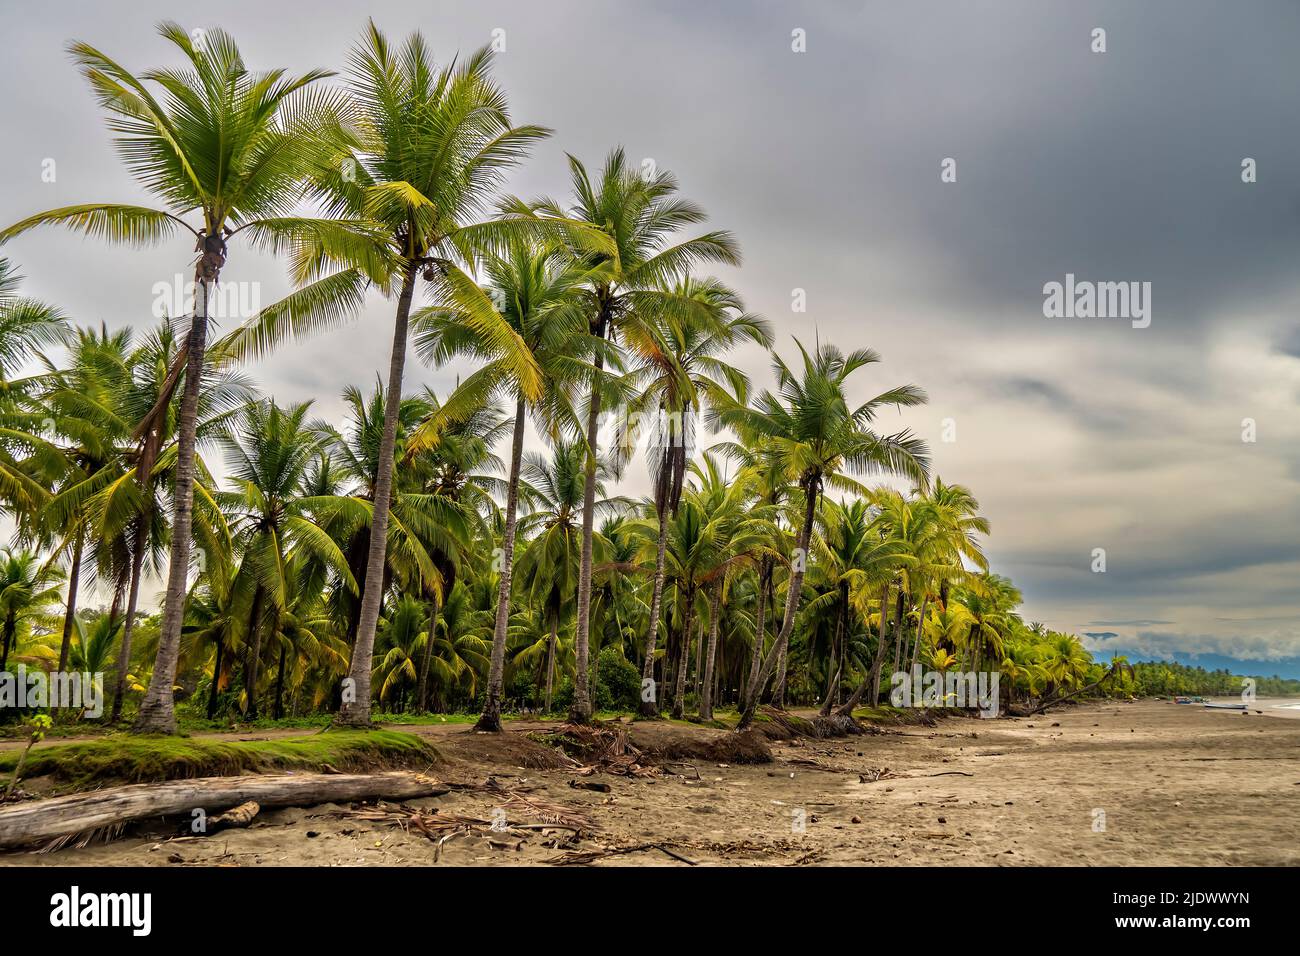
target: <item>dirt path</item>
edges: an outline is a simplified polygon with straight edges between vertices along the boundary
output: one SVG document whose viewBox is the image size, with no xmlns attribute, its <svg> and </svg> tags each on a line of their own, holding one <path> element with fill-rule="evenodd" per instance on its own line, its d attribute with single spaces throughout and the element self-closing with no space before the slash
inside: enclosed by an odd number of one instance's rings
<svg viewBox="0 0 1300 956">
<path fill-rule="evenodd" d="M 643 778 L 597 774 L 583 779 L 558 764 L 553 751 L 527 738 L 517 723 L 502 737 L 476 734 L 464 724 L 403 728 L 435 739 L 448 760 L 434 772 L 447 781 L 481 782 L 491 774 L 505 789 L 588 816 L 597 829 L 566 848 L 566 834 L 503 835 L 474 832 L 448 840 L 439 851 L 440 864 L 509 865 L 549 863 L 569 851 L 661 843 L 679 856 L 653 849 L 605 857 L 597 865 L 687 865 L 679 857 L 703 864 L 1014 864 L 1300 865 L 1300 723 L 1154 702 L 1131 704 L 1089 704 L 1029 720 L 956 719 L 859 738 L 774 742 L 772 764 L 730 765 L 694 760 L 671 767 L 677 774 Z M 336 815 L 334 806 L 267 812 L 253 828 L 207 838 L 171 839 L 176 831 L 160 825 L 112 843 L 56 853 L 0 855 L 0 864 L 14 865 L 427 865 L 434 862 L 436 845 L 419 833 Z M 423 809 L 488 819 L 522 819 L 500 794 L 467 791 L 416 802 Z M 660 724 L 633 730 L 638 745 L 683 734 L 724 734 Z M 573 788 L 569 782 L 609 784 L 609 793 Z M 229 735 L 243 739 L 281 733 Z"/>
</svg>

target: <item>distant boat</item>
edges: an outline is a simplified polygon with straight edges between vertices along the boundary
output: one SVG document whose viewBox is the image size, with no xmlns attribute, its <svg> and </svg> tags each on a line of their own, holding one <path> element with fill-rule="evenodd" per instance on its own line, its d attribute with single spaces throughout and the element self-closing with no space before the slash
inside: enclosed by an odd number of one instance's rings
<svg viewBox="0 0 1300 956">
<path fill-rule="evenodd" d="M 1182 704 L 1208 703 L 1207 698 L 1196 696 L 1197 697 L 1178 696 L 1174 698 L 1175 703 Z"/>
<path fill-rule="evenodd" d="M 1246 711 L 1248 706 L 1244 703 L 1218 703 L 1208 702 L 1203 705 L 1207 709 L 1215 709 L 1239 711 Z"/>
</svg>

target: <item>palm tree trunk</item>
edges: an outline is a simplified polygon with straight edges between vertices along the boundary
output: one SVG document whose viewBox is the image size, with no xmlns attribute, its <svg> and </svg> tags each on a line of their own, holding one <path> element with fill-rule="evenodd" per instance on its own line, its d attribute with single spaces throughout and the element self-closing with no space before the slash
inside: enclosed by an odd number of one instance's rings
<svg viewBox="0 0 1300 956">
<path fill-rule="evenodd" d="M 484 710 L 476 726 L 477 730 L 499 732 L 501 728 L 501 706 L 503 686 L 504 660 L 509 612 L 516 526 L 519 478 L 523 446 L 526 408 L 524 400 L 517 401 L 513 434 L 512 455 L 508 482 L 503 549 L 488 686 Z"/>
<path fill-rule="evenodd" d="M 702 720 L 712 720 L 713 696 L 716 656 L 717 652 L 719 625 L 719 608 L 721 586 L 719 582 L 710 593 L 709 609 L 710 613 L 708 646 L 705 659 L 701 701 L 699 708 L 699 715 Z"/>
<path fill-rule="evenodd" d="M 80 573 L 84 547 L 84 533 L 78 529 L 73 551 L 72 562 L 69 573 L 67 606 L 64 618 L 58 668 L 64 674 L 67 670 L 73 626 L 75 619 Z"/>
<path fill-rule="evenodd" d="M 591 705 L 588 678 L 589 639 L 595 494 L 598 447 L 598 424 L 601 402 L 599 378 L 603 369 L 603 354 L 595 358 L 586 432 L 587 450 L 584 478 L 581 555 L 577 599 L 577 615 L 575 639 L 576 669 L 574 685 L 574 695 L 569 718 L 571 723 L 584 724 L 590 721 Z M 603 339 L 608 325 L 603 311 L 593 330 L 598 338 Z"/>
<path fill-rule="evenodd" d="M 748 705 L 751 694 L 755 693 L 763 656 L 763 647 L 766 637 L 766 622 L 767 610 L 771 600 L 771 594 L 773 570 L 770 558 L 765 557 L 761 565 L 756 628 L 753 650 L 751 655 L 750 666 L 741 702 L 741 709 L 744 710 Z"/>
<path fill-rule="evenodd" d="M 879 702 L 879 680 L 885 652 L 889 598 L 891 587 L 887 581 L 881 596 L 877 646 L 869 676 L 861 683 L 847 702 L 836 713 L 840 716 L 849 716 L 865 694 L 870 691 L 871 707 L 876 708 Z"/>
<path fill-rule="evenodd" d="M 176 730 L 173 689 L 179 656 L 192 542 L 193 488 L 198 407 L 205 353 L 210 298 L 224 260 L 224 243 L 218 235 L 205 239 L 203 244 L 220 243 L 220 254 L 206 250 L 196 271 L 195 282 L 202 304 L 197 303 L 187 341 L 187 364 L 181 405 L 178 417 L 178 456 L 174 477 L 173 528 L 165 603 L 153 673 L 133 728 L 136 732 L 174 734 Z"/>
<path fill-rule="evenodd" d="M 211 720 L 215 719 L 219 692 L 219 686 L 222 669 L 224 652 L 224 639 L 219 635 L 217 641 L 212 680 L 207 708 L 207 718 Z"/>
<path fill-rule="evenodd" d="M 681 638 L 675 676 L 675 690 L 671 714 L 676 719 L 682 719 L 684 715 L 685 693 L 694 601 L 694 594 L 688 591 L 684 596 L 685 605 Z"/>
<path fill-rule="evenodd" d="M 284 642 L 282 639 L 280 648 L 273 716 L 277 721 L 283 717 L 283 696 L 286 659 L 286 651 Z"/>
<path fill-rule="evenodd" d="M 255 589 L 251 607 L 248 630 L 248 639 L 246 651 L 245 668 L 246 717 L 251 720 L 257 718 L 257 681 L 261 647 L 261 609 L 263 601 L 263 589 L 259 584 Z"/>
<path fill-rule="evenodd" d="M 848 591 L 847 582 L 841 581 L 838 586 L 840 594 L 840 605 L 834 642 L 826 695 L 820 711 L 820 716 L 829 716 L 838 696 L 841 676 L 846 656 L 847 633 Z"/>
<path fill-rule="evenodd" d="M 417 711 L 422 714 L 427 711 L 428 695 L 428 679 L 431 663 L 433 646 L 435 641 L 437 617 L 439 610 L 437 598 L 431 603 L 429 621 L 425 645 L 422 658 L 417 694 Z"/>
<path fill-rule="evenodd" d="M 378 458 L 366 575 L 357 633 L 348 678 L 350 685 L 344 693 L 337 720 L 342 726 L 368 726 L 371 721 L 371 681 L 372 659 L 385 575 L 387 528 L 391 503 L 393 462 L 397 426 L 401 403 L 409 314 L 416 280 L 416 264 L 412 262 L 406 266 L 394 324 L 394 333 L 386 395 L 384 422 Z"/>
<path fill-rule="evenodd" d="M 784 660 L 784 654 L 792 633 L 806 567 L 807 556 L 820 488 L 818 480 L 813 479 L 806 490 L 806 502 L 804 520 L 798 539 L 798 560 L 793 564 L 782 625 L 772 649 L 767 655 L 751 693 L 749 701 L 741 716 L 737 731 L 746 730 L 751 724 L 764 688 L 771 677 L 779 659 Z"/>
<path fill-rule="evenodd" d="M 115 723 L 121 719 L 127 676 L 130 660 L 133 627 L 138 603 L 138 598 L 147 533 L 145 516 L 140 516 L 137 520 L 126 616 L 123 628 L 123 634 L 117 658 L 116 677 L 110 722 Z"/>
<path fill-rule="evenodd" d="M 11 612 L 5 619 L 3 633 L 3 647 L 0 651 L 0 672 L 5 671 L 13 640 L 16 633 L 16 622 L 14 614 Z"/>
<path fill-rule="evenodd" d="M 778 657 L 772 688 L 771 701 L 773 706 L 779 710 L 785 710 L 785 702 L 788 659 L 788 642 L 787 646 L 782 648 Z"/>
<path fill-rule="evenodd" d="M 550 714 L 552 700 L 558 625 L 558 613 L 551 618 L 551 625 L 548 643 L 546 665 L 545 692 L 545 705 L 544 712 Z"/>
<path fill-rule="evenodd" d="M 648 699 L 644 690 L 655 687 L 653 677 L 658 630 L 660 621 L 662 597 L 665 577 L 667 534 L 667 508 L 659 510 L 656 562 L 645 654 L 642 673 L 643 687 L 640 714 L 645 717 L 655 717 L 658 713 L 656 694 L 651 694 Z"/>
<path fill-rule="evenodd" d="M 919 608 L 919 612 L 915 642 L 913 646 L 909 672 L 917 666 L 919 659 L 919 653 L 924 635 L 923 631 L 928 599 L 928 593 L 923 593 Z"/>
</svg>

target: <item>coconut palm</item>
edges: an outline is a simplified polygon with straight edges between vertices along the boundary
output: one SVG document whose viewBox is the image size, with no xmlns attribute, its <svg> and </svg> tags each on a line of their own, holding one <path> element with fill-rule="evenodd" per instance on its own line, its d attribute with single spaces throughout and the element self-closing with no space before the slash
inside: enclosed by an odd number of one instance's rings
<svg viewBox="0 0 1300 956">
<path fill-rule="evenodd" d="M 63 575 L 60 569 L 43 563 L 37 554 L 5 548 L 0 551 L 0 673 L 5 670 L 10 654 L 14 650 L 21 631 L 30 627 L 33 619 L 58 600 L 59 588 Z"/>
<path fill-rule="evenodd" d="M 178 382 L 185 383 L 178 419 L 178 463 L 174 479 L 172 550 L 158 655 L 136 725 L 141 732 L 175 732 L 172 691 L 178 656 L 191 552 L 195 435 L 213 296 L 226 263 L 230 239 L 239 234 L 272 250 L 306 237 L 339 253 L 357 255 L 353 233 L 332 222 L 292 216 L 301 177 L 319 140 L 316 130 L 330 103 L 312 87 L 329 73 L 317 69 L 295 77 L 280 69 L 259 73 L 248 70 L 233 37 L 216 28 L 189 32 L 174 22 L 163 22 L 157 29 L 189 61 L 186 69 L 162 68 L 135 74 L 87 43 L 73 43 L 69 50 L 106 114 L 125 164 L 161 206 L 97 203 L 63 207 L 29 216 L 0 233 L 1 243 L 37 226 L 56 224 L 111 241 L 139 246 L 155 244 L 179 234 L 195 241 L 195 302 L 187 338 L 156 414 L 163 413 Z"/>
<path fill-rule="evenodd" d="M 720 230 L 672 243 L 675 231 L 706 219 L 701 208 L 677 197 L 677 180 L 664 170 L 648 176 L 629 164 L 622 148 L 612 149 L 595 183 L 580 160 L 569 156 L 573 196 L 568 218 L 588 224 L 610 239 L 612 250 L 574 250 L 593 271 L 593 279 L 585 295 L 590 334 L 597 340 L 621 341 L 635 352 L 647 352 L 654 338 L 655 317 L 665 313 L 680 316 L 693 313 L 707 322 L 710 314 L 705 304 L 674 292 L 672 286 L 704 262 L 738 263 L 740 255 L 732 235 Z M 601 350 L 596 353 L 587 408 L 586 437 L 588 452 L 584 486 L 581 565 L 578 583 L 576 643 L 577 669 L 571 718 L 580 724 L 590 719 L 591 703 L 587 677 L 596 489 L 599 456 L 598 435 L 601 407 L 608 388 L 602 376 L 609 351 Z M 562 219 L 567 215 L 557 202 L 546 200 L 535 207 L 550 219 Z"/>
<path fill-rule="evenodd" d="M 439 364 L 462 354 L 485 361 L 485 365 L 459 387 L 445 407 L 451 415 L 461 402 L 476 404 L 503 392 L 514 400 L 513 432 L 505 498 L 504 529 L 498 571 L 498 590 L 490 671 L 483 714 L 477 725 L 478 730 L 499 731 L 515 544 L 520 473 L 527 413 L 531 411 L 549 435 L 575 429 L 572 395 L 588 364 L 582 360 L 588 328 L 578 293 L 588 278 L 588 270 L 557 244 L 540 245 L 516 236 L 501 255 L 487 257 L 482 267 L 489 287 L 457 286 L 444 289 L 445 301 L 416 316 L 417 349 Z M 483 335 L 476 313 L 496 307 L 522 341 L 526 352 L 502 351 L 492 339 Z M 412 437 L 408 454 L 434 442 L 429 424 Z M 526 388 L 538 368 L 545 382 L 545 390 L 535 395 Z M 526 368 L 518 363 L 524 355 L 532 360 Z"/>
<path fill-rule="evenodd" d="M 395 449 L 412 301 L 421 278 L 436 294 L 474 284 L 457 263 L 468 264 L 483 249 L 521 230 L 522 218 L 477 221 L 503 177 L 548 130 L 535 126 L 512 126 L 503 92 L 490 76 L 492 54 L 487 48 L 438 70 L 421 35 L 414 32 L 400 49 L 394 49 L 372 21 L 351 57 L 345 117 L 327 138 L 331 153 L 314 174 L 315 199 L 368 246 L 363 255 L 304 236 L 295 251 L 295 277 L 303 287 L 259 315 L 231 344 L 233 354 L 255 354 L 280 340 L 354 316 L 363 304 L 366 286 L 382 268 L 377 287 L 397 300 L 366 575 L 351 669 L 352 691 L 345 696 L 338 716 L 342 724 L 369 724 L 371 660 L 381 601 Z M 542 391 L 540 375 L 518 336 L 494 308 L 474 310 L 468 317 L 483 338 L 516 361 L 525 393 L 532 399 Z"/>
<path fill-rule="evenodd" d="M 309 508 L 316 500 L 301 494 L 306 470 L 321 448 L 322 435 L 306 423 L 309 402 L 282 408 L 269 401 L 248 404 L 220 438 L 228 456 L 229 480 L 236 490 L 217 495 L 229 514 L 242 557 L 233 587 L 249 597 L 244 668 L 247 715 L 254 719 L 258 712 L 258 687 L 264 619 L 286 610 L 291 598 L 286 559 L 291 551 L 302 561 L 312 561 L 340 579 L 343 586 L 355 591 L 357 586 L 341 549 L 314 519 Z"/>
<path fill-rule="evenodd" d="M 660 311 L 655 314 L 654 336 L 645 338 L 633 372 L 636 394 L 628 406 L 627 440 L 633 440 L 639 428 L 651 436 L 647 455 L 653 490 L 652 500 L 658 522 L 653 583 L 642 667 L 643 681 L 652 681 L 663 591 L 668 517 L 677 509 L 694 444 L 695 425 L 705 403 L 718 404 L 710 397 L 725 395 L 725 401 L 746 401 L 749 379 L 718 356 L 744 340 L 769 348 L 772 340 L 768 322 L 744 311 L 737 295 L 717 281 L 686 278 L 677 285 L 673 294 L 697 303 L 702 308 L 678 312 Z M 653 716 L 658 712 L 654 695 L 642 694 L 642 716 Z"/>
<path fill-rule="evenodd" d="M 865 348 L 846 355 L 831 344 L 822 344 L 811 354 L 795 339 L 804 364 L 798 375 L 777 356 L 772 360 L 779 392 L 764 391 L 753 407 L 734 405 L 720 410 L 720 421 L 735 428 L 743 440 L 750 436 L 768 438 L 782 471 L 798 475 L 798 484 L 803 496 L 803 516 L 792 564 L 783 620 L 774 647 L 768 653 L 742 712 L 739 729 L 745 730 L 751 722 L 764 686 L 771 677 L 779 655 L 788 645 L 797 612 L 819 495 L 826 486 L 861 493 L 862 487 L 844 473 L 900 474 L 921 482 L 928 478 L 928 453 L 925 445 L 906 430 L 882 437 L 870 428 L 881 408 L 919 405 L 927 399 L 923 391 L 909 384 L 888 390 L 853 408 L 848 403 L 845 382 L 854 371 L 881 360 L 875 351 Z"/>
</svg>

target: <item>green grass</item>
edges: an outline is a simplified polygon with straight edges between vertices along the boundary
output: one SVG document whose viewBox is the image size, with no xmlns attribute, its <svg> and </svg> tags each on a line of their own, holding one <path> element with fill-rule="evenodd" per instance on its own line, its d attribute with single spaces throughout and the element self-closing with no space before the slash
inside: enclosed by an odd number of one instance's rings
<svg viewBox="0 0 1300 956">
<path fill-rule="evenodd" d="M 219 741 L 179 737 L 116 735 L 100 740 L 36 747 L 30 753 L 22 770 L 25 780 L 52 774 L 62 789 L 82 789 L 108 783 L 158 781 L 186 778 L 290 770 L 317 771 L 329 766 L 340 771 L 362 772 L 400 768 L 425 769 L 439 758 L 435 749 L 425 740 L 410 734 L 385 730 L 335 730 L 311 736 L 255 741 Z M 0 781 L 14 772 L 21 750 L 0 751 Z"/>
</svg>

